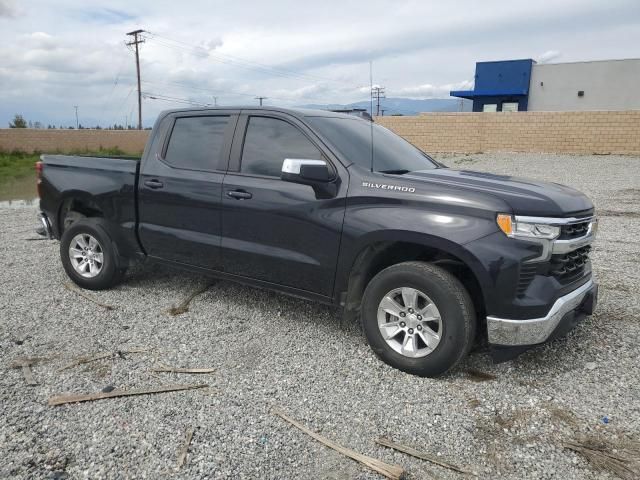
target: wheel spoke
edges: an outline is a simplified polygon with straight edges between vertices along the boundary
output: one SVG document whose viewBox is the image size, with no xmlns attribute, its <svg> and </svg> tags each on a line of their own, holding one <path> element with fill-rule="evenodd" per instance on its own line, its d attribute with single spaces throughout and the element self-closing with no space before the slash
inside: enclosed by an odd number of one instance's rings
<svg viewBox="0 0 640 480">
<path fill-rule="evenodd" d="M 94 256 L 94 260 L 99 263 L 102 264 L 103 262 L 103 253 L 95 253 Z"/>
<path fill-rule="evenodd" d="M 412 357 L 416 355 L 417 349 L 416 341 L 413 335 L 406 334 L 401 348 L 401 352 L 406 355 Z"/>
<path fill-rule="evenodd" d="M 89 240 L 88 244 L 89 248 L 93 250 L 97 246 L 97 242 L 94 237 L 90 236 L 89 235 Z"/>
<path fill-rule="evenodd" d="M 424 342 L 429 348 L 434 349 L 438 344 L 440 340 L 440 336 L 429 327 L 424 325 L 423 326 L 422 330 L 418 332 L 418 333 Z"/>
<path fill-rule="evenodd" d="M 379 326 L 384 339 L 389 340 L 393 338 L 399 334 L 402 330 L 399 325 L 399 322 L 390 322 Z"/>
<path fill-rule="evenodd" d="M 72 247 L 71 249 L 70 247 L 70 253 L 74 259 L 83 258 L 83 256 L 82 251 Z"/>
<path fill-rule="evenodd" d="M 86 268 L 84 267 L 87 267 L 88 263 L 86 260 L 87 259 L 82 259 L 77 265 L 77 270 L 81 272 L 86 272 Z"/>
<path fill-rule="evenodd" d="M 399 317 L 400 313 L 403 309 L 402 306 L 397 303 L 394 299 L 389 296 L 384 297 L 379 306 L 383 310 L 388 313 L 396 317 Z"/>
<path fill-rule="evenodd" d="M 88 245 L 83 235 L 80 235 L 76 237 L 76 243 L 82 250 L 88 247 Z"/>
<path fill-rule="evenodd" d="M 417 305 L 417 299 L 418 293 L 416 289 L 406 287 L 401 289 L 401 292 L 405 308 L 411 308 L 416 309 Z"/>
<path fill-rule="evenodd" d="M 437 320 L 441 318 L 439 314 L 439 312 L 435 305 L 436 304 L 430 303 L 429 304 L 419 311 L 420 315 L 422 316 L 424 320 Z"/>
<path fill-rule="evenodd" d="M 95 262 L 89 262 L 89 269 L 91 274 L 97 274 L 99 270 Z"/>
</svg>

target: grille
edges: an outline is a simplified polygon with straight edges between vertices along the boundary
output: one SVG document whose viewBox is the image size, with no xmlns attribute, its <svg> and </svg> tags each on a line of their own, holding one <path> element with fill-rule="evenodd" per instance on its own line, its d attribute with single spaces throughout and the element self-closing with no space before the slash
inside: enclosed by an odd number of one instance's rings
<svg viewBox="0 0 640 480">
<path fill-rule="evenodd" d="M 551 257 L 550 270 L 550 274 L 554 276 L 564 283 L 569 282 L 582 275 L 589 260 L 588 255 L 591 249 L 591 246 L 586 246 L 563 255 L 554 255 Z"/>
<path fill-rule="evenodd" d="M 536 264 L 525 264 L 520 266 L 520 270 L 519 279 L 516 290 L 516 296 L 523 296 L 525 291 L 529 286 L 536 274 L 538 268 Z"/>
<path fill-rule="evenodd" d="M 572 239 L 576 238 L 581 237 L 587 234 L 589 227 L 590 221 L 585 221 L 583 222 L 564 225 L 561 228 L 560 239 Z"/>
</svg>

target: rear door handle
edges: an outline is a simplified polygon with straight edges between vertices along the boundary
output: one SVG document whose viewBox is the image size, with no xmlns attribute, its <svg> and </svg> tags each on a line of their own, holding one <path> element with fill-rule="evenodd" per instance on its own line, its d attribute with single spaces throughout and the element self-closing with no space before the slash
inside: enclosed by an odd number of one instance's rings
<svg viewBox="0 0 640 480">
<path fill-rule="evenodd" d="M 241 200 L 242 199 L 250 199 L 252 198 L 252 194 L 248 192 L 241 190 L 234 190 L 232 191 L 228 191 L 227 194 L 229 197 Z"/>
<path fill-rule="evenodd" d="M 144 185 L 152 189 L 158 189 L 163 187 L 163 182 L 160 181 L 155 179 L 150 179 L 152 180 L 148 180 L 144 181 Z"/>
</svg>

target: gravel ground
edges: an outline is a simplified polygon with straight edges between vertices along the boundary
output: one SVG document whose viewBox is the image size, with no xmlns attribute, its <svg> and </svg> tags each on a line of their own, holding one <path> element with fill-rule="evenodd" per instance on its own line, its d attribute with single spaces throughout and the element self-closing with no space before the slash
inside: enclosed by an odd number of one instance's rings
<svg viewBox="0 0 640 480">
<path fill-rule="evenodd" d="M 377 474 L 327 448 L 273 415 L 270 408 L 277 406 L 312 429 L 358 451 L 405 467 L 411 478 L 460 478 L 460 474 L 376 445 L 375 438 L 386 436 L 477 472 L 480 478 L 614 478 L 596 470 L 581 456 L 562 448 L 562 441 L 584 434 L 598 434 L 609 440 L 640 439 L 640 399 L 638 349 L 640 342 L 640 212 L 640 157 L 481 154 L 439 157 L 451 167 L 527 176 L 571 185 L 587 193 L 595 201 L 601 220 L 598 241 L 593 255 L 595 275 L 601 284 L 598 312 L 565 338 L 533 350 L 508 363 L 493 365 L 486 351 L 472 354 L 458 370 L 442 379 L 421 379 L 391 369 L 375 358 L 357 326 L 341 326 L 337 313 L 329 307 L 220 281 L 192 301 L 188 312 L 173 318 L 167 310 L 212 281 L 196 275 L 154 267 L 131 271 L 121 287 L 89 295 L 114 309 L 106 310 L 65 287 L 67 280 L 58 257 L 58 242 L 34 240 L 35 206 L 0 206 L 0 362 L 5 370 L 0 378 L 0 478 L 35 478 L 380 478 Z M 108 386 L 127 388 L 206 382 L 206 389 L 49 407 L 46 400 L 54 394 L 96 392 Z M 27 387 L 20 371 L 8 368 L 11 361 L 20 356 L 56 357 L 32 367 L 38 386 Z M 149 352 L 120 355 L 59 371 L 79 355 L 147 348 Z M 215 374 L 199 376 L 148 371 L 157 362 L 180 367 L 216 367 Z M 177 455 L 188 427 L 196 428 L 186 465 L 175 473 Z M 480 382 L 468 369 L 483 371 L 496 377 Z"/>
</svg>

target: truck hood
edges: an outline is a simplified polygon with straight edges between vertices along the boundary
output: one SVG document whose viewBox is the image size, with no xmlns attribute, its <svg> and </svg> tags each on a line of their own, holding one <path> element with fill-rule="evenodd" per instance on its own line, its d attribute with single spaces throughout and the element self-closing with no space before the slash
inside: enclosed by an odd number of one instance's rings
<svg viewBox="0 0 640 480">
<path fill-rule="evenodd" d="M 573 214 L 590 213 L 593 208 L 592 202 L 582 193 L 572 188 L 559 184 L 515 177 L 481 172 L 443 168 L 413 172 L 396 178 L 420 182 L 436 183 L 440 185 L 446 185 L 456 188 L 470 190 L 491 195 L 499 198 L 512 207 L 514 213 L 519 215 L 540 216 L 569 216 Z"/>
</svg>

